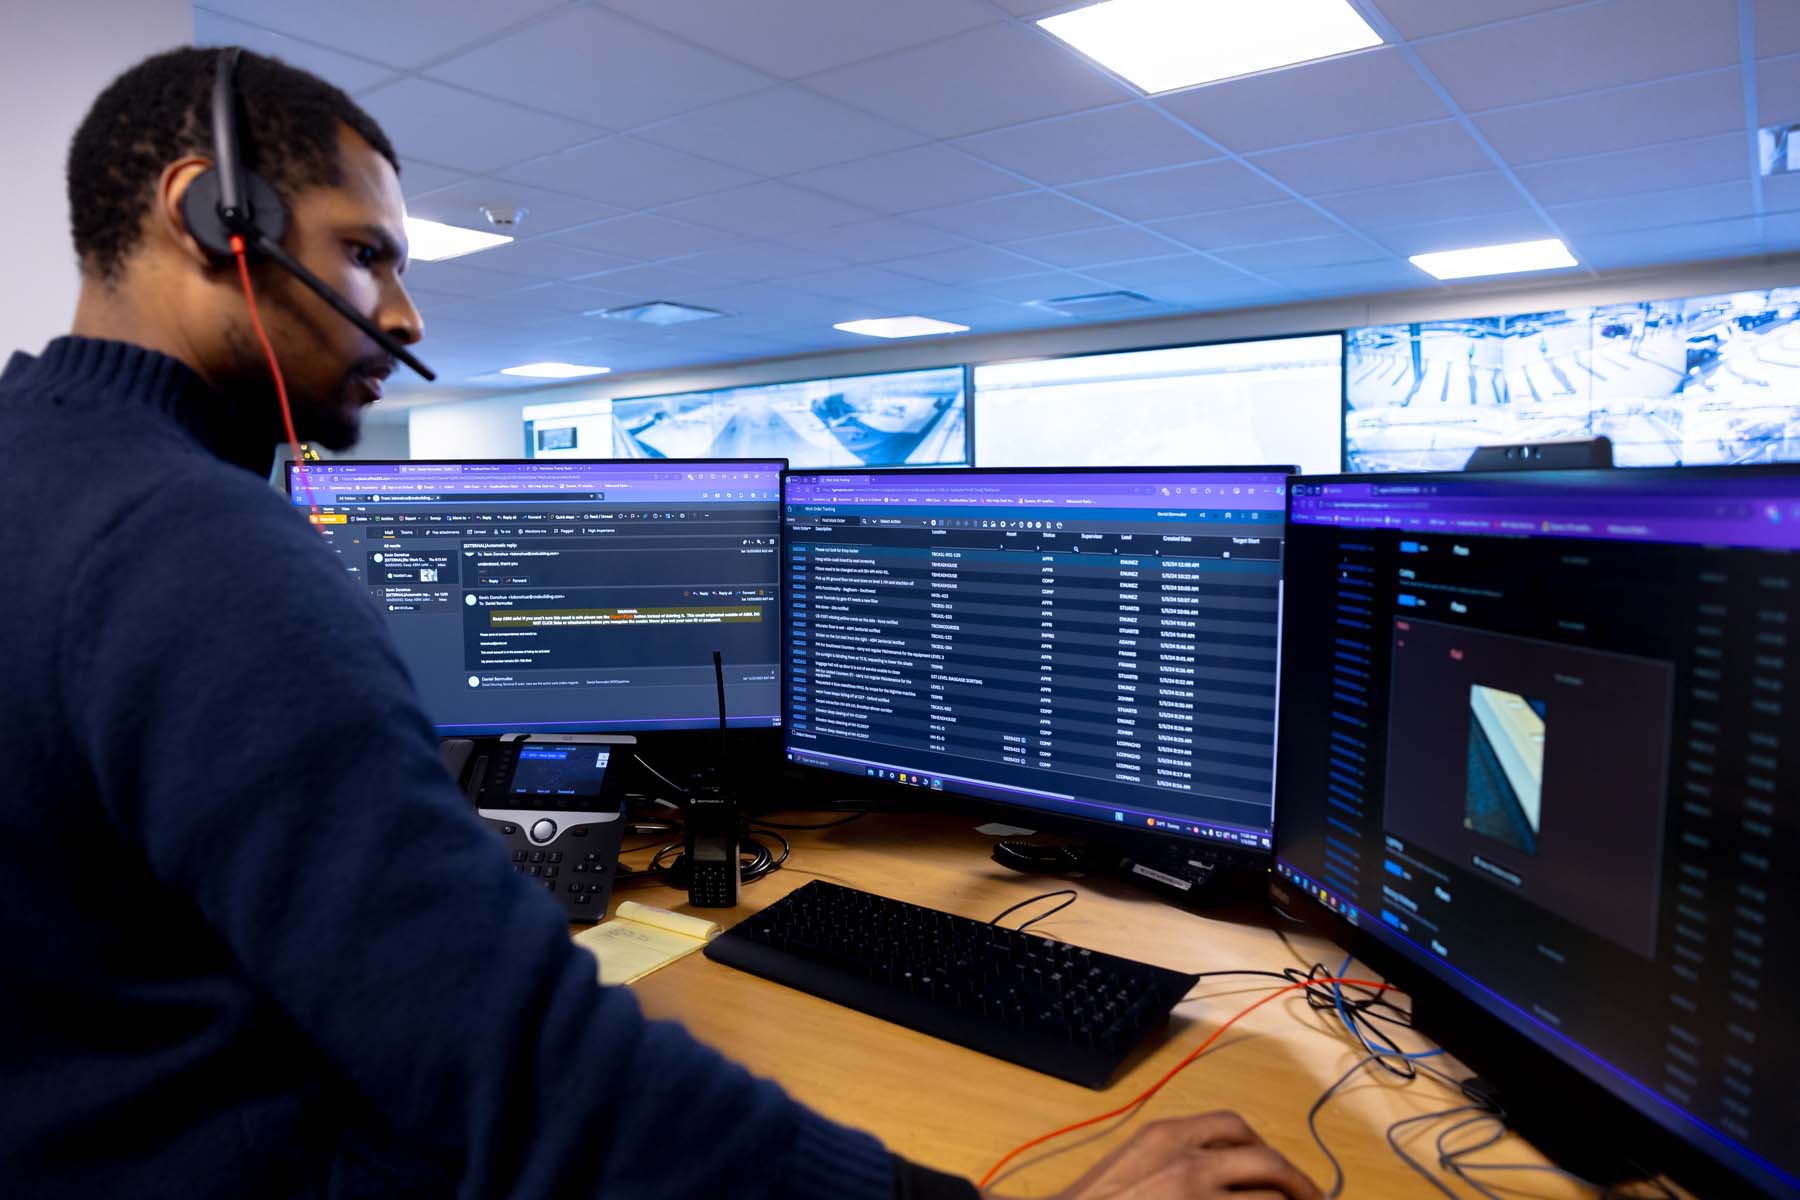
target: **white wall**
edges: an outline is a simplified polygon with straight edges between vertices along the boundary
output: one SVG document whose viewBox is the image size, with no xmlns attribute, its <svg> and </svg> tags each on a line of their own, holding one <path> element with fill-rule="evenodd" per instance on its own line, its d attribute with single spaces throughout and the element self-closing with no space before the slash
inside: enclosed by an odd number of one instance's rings
<svg viewBox="0 0 1800 1200">
<path fill-rule="evenodd" d="M 1526 278 L 1494 283 L 1108 324 L 1069 326 L 1007 334 L 965 336 L 859 350 L 604 377 L 599 380 L 414 407 L 411 411 L 412 451 L 417 458 L 516 457 L 523 453 L 522 408 L 535 404 L 674 393 L 734 386 L 966 363 L 979 363 L 1155 346 L 1334 331 L 1364 325 L 1529 312 L 1568 307 L 1800 285 L 1800 254 L 1786 254 L 1544 281 Z"/>
<path fill-rule="evenodd" d="M 7 0 L 0 10 L 0 113 L 0 161 L 6 164 L 6 219 L 0 223 L 0 255 L 5 283 L 0 289 L 0 362 L 16 348 L 35 352 L 53 336 L 66 332 L 73 317 L 79 276 L 70 239 L 64 173 L 68 146 L 76 128 L 97 94 L 122 71 L 150 54 L 192 41 L 194 22 L 192 0 Z"/>
<path fill-rule="evenodd" d="M 491 399 L 479 399 L 422 406 L 410 410 L 410 457 L 422 459 L 513 458 L 524 457 L 522 407 L 540 393 L 511 393 Z"/>
<path fill-rule="evenodd" d="M 373 421 L 365 417 L 358 442 L 351 451 L 338 455 L 327 455 L 327 457 L 348 457 L 362 459 L 405 459 L 410 457 L 410 430 L 406 421 Z"/>
</svg>

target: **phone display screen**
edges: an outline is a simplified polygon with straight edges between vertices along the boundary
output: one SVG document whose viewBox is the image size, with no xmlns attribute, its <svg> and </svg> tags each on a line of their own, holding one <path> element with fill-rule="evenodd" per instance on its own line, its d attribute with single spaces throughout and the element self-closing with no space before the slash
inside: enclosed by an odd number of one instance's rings
<svg viewBox="0 0 1800 1200">
<path fill-rule="evenodd" d="M 553 797 L 593 800 L 599 797 L 613 747 L 606 745 L 531 741 L 521 746 L 518 759 L 512 775 L 511 794 L 519 799 Z"/>
</svg>

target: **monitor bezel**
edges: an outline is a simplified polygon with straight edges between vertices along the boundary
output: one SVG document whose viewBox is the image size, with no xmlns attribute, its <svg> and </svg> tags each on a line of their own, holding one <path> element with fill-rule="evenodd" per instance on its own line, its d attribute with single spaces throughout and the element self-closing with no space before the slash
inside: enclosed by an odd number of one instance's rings
<svg viewBox="0 0 1800 1200">
<path fill-rule="evenodd" d="M 586 465 L 618 466 L 646 470 L 662 467 L 750 465 L 775 469 L 777 477 L 777 526 L 785 525 L 778 515 L 785 512 L 785 478 L 789 468 L 786 458 L 533 458 L 511 457 L 477 458 L 368 458 L 341 456 L 312 463 L 297 463 L 291 458 L 284 460 L 284 481 L 290 507 L 305 509 L 306 499 L 294 494 L 296 468 L 328 467 L 334 465 L 399 466 L 519 466 L 546 470 Z M 432 723 L 438 737 L 488 737 L 517 731 L 548 737 L 570 734 L 631 734 L 652 742 L 669 738 L 694 739 L 703 736 L 717 741 L 719 733 L 715 712 L 707 725 L 618 725 L 592 722 L 573 729 L 543 725 L 491 724 L 445 726 Z M 777 713 L 775 723 L 733 725 L 728 711 L 728 735 L 733 739 L 775 740 L 786 707 Z M 784 677 L 779 685 L 785 695 L 782 633 L 778 630 L 775 669 Z M 778 564 L 776 584 L 779 610 L 785 615 L 785 594 Z"/>
<path fill-rule="evenodd" d="M 791 744 L 791 676 L 788 670 L 791 591 L 784 587 L 781 594 L 782 624 L 781 746 L 787 767 L 811 785 L 821 787 L 836 781 L 847 781 L 856 792 L 876 802 L 915 803 L 928 796 L 933 803 L 951 802 L 992 816 L 1018 819 L 1028 816 L 1031 829 L 1062 834 L 1103 846 L 1186 846 L 1210 852 L 1218 861 L 1249 862 L 1263 867 L 1272 861 L 1272 851 L 1168 831 L 1152 831 L 952 789 L 926 791 L 907 785 L 800 763 L 792 757 L 799 750 Z M 786 514 L 787 480 L 794 477 L 893 476 L 1051 475 L 1268 474 L 1297 478 L 1298 468 L 1285 464 L 1200 466 L 1131 464 L 1116 466 L 905 467 L 901 468 L 802 468 L 783 472 L 782 562 L 787 562 L 790 547 Z M 1272 843 L 1273 810 L 1271 806 L 1270 837 Z"/>
<path fill-rule="evenodd" d="M 1278 752 L 1269 899 L 1275 910 L 1344 948 L 1411 997 L 1415 1026 L 1498 1089 L 1511 1126 L 1549 1155 L 1579 1173 L 1626 1165 L 1661 1171 L 1708 1195 L 1761 1184 L 1595 1081 L 1510 1022 L 1488 1011 L 1442 974 L 1423 966 L 1363 924 L 1353 923 L 1311 893 L 1282 877 L 1281 814 L 1283 810 Z M 1663 481 L 1711 478 L 1800 478 L 1800 463 L 1764 463 L 1733 466 L 1549 469 L 1498 473 L 1438 472 L 1360 472 L 1296 477 L 1288 488 L 1284 560 L 1292 534 L 1294 485 L 1467 482 L 1479 486 L 1525 487 L 1560 484 L 1589 491 L 1606 483 L 1648 489 Z M 1629 1158 L 1618 1153 L 1621 1147 L 1654 1148 Z M 1507 1098 L 1529 1096 L 1524 1104 Z M 1285 659 L 1282 686 L 1288 684 Z"/>
</svg>

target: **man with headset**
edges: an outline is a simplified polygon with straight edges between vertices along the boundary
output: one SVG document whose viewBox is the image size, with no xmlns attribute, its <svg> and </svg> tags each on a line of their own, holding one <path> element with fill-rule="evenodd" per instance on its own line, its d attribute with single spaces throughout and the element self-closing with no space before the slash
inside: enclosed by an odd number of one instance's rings
<svg viewBox="0 0 1800 1200">
<path fill-rule="evenodd" d="M 0 1173 L 9 1193 L 34 1197 L 149 1196 L 975 1196 L 971 1185 L 892 1156 L 873 1138 L 826 1121 L 666 1023 L 645 1021 L 628 989 L 602 989 L 551 899 L 516 875 L 440 767 L 432 732 L 375 612 L 327 550 L 265 483 L 288 401 L 299 436 L 343 449 L 423 325 L 401 282 L 407 254 L 396 154 L 376 124 L 336 88 L 269 58 L 180 48 L 135 66 L 99 96 L 70 148 L 69 191 L 82 286 L 72 335 L 9 362 L 0 383 L 0 556 L 11 569 L 0 607 L 9 686 L 0 690 L 0 751 L 12 769 L 0 815 Z M 1071 1198 L 1251 1195 L 1313 1200 L 1318 1190 L 1232 1114 L 1155 1122 L 1064 1194 Z"/>
</svg>

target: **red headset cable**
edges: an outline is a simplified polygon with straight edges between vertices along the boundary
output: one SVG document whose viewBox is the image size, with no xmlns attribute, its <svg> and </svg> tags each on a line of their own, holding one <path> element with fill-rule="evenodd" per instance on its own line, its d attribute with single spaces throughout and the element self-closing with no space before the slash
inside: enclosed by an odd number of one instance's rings
<svg viewBox="0 0 1800 1200">
<path fill-rule="evenodd" d="M 230 245 L 238 264 L 240 278 L 253 327 L 267 358 L 275 385 L 285 431 L 295 470 L 316 526 L 319 513 L 298 440 L 283 375 L 271 343 L 261 322 L 248 268 L 246 244 L 242 236 L 233 234 L 230 239 Z"/>
<path fill-rule="evenodd" d="M 1024 1152 L 1060 1136 L 1129 1112 L 1147 1102 L 1175 1076 L 1211 1047 L 1224 1032 L 1241 1019 L 1268 1002 L 1286 993 L 1319 985 L 1355 985 L 1379 991 L 1388 990 L 1396 986 L 1385 982 L 1345 978 L 1315 978 L 1278 988 L 1241 1010 L 1218 1026 L 1201 1044 L 1137 1097 L 1112 1110 L 1054 1130 L 1027 1141 L 1010 1150 L 993 1165 L 979 1182 L 978 1187 L 984 1190 L 1007 1164 Z"/>
</svg>

